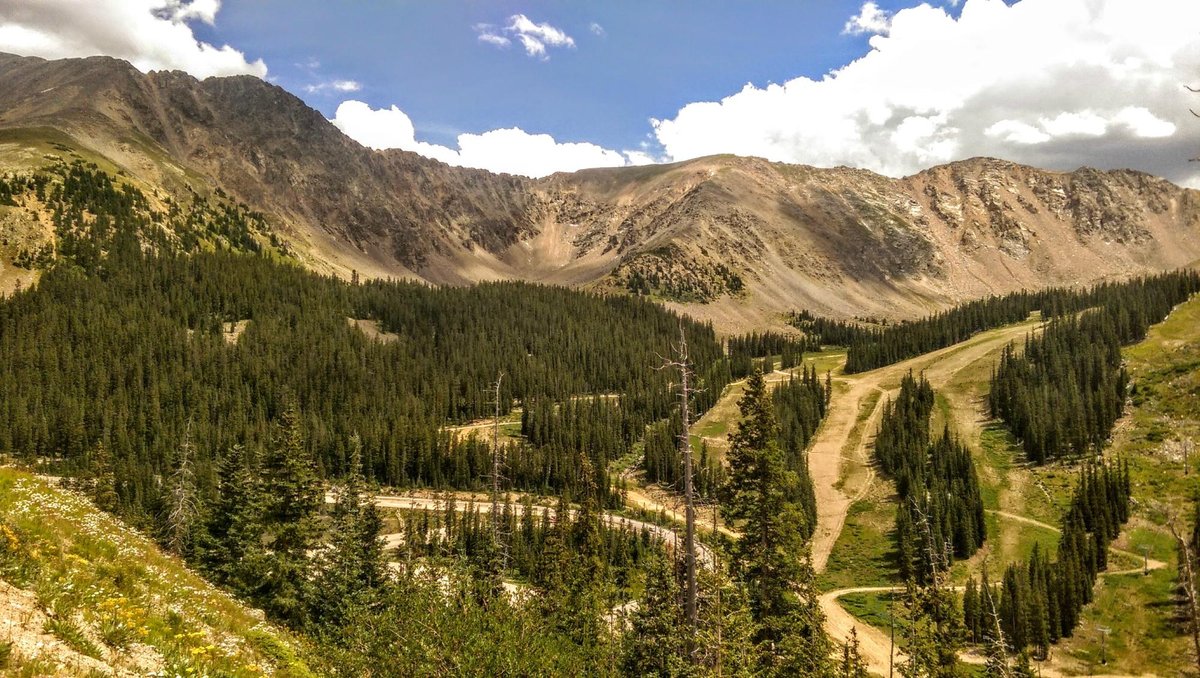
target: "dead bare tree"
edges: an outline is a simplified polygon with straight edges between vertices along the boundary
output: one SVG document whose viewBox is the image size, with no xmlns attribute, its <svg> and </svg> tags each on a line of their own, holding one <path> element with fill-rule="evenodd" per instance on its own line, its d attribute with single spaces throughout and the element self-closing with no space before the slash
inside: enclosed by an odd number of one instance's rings
<svg viewBox="0 0 1200 678">
<path fill-rule="evenodd" d="M 502 452 L 499 443 L 499 430 L 501 411 L 501 387 L 504 374 L 501 371 L 493 385 L 493 400 L 495 409 L 492 430 L 492 463 L 490 499 L 491 503 L 491 523 L 493 548 L 497 550 L 501 571 L 507 564 L 507 550 L 502 536 L 500 508 L 500 488 L 503 466 Z"/>
<path fill-rule="evenodd" d="M 172 476 L 167 517 L 167 527 L 168 545 L 171 551 L 181 555 L 186 547 L 192 526 L 198 515 L 199 511 L 196 500 L 196 484 L 193 466 L 194 446 L 191 421 L 189 421 L 180 447 L 178 464 Z"/>
<path fill-rule="evenodd" d="M 988 659 L 987 664 L 988 675 L 998 678 L 1011 678 L 1012 673 L 1009 667 L 1006 654 L 1007 649 L 1000 621 L 1000 616 L 995 602 L 991 594 L 991 585 L 987 577 L 986 561 L 981 578 L 981 587 L 986 598 L 993 624 L 993 634 L 988 645 L 987 655 Z"/>
<path fill-rule="evenodd" d="M 695 503 L 693 481 L 693 461 L 689 435 L 690 421 L 690 412 L 689 405 L 691 394 L 690 382 L 693 375 L 689 357 L 685 331 L 681 321 L 680 326 L 680 341 L 676 349 L 675 359 L 665 359 L 660 369 L 674 368 L 679 370 L 682 428 L 679 439 L 679 448 L 683 463 L 683 480 L 685 504 L 685 559 L 686 579 L 685 612 L 689 627 L 688 650 L 689 661 L 694 659 L 694 641 L 698 626 L 696 557 L 695 540 Z"/>
<path fill-rule="evenodd" d="M 1191 633 L 1196 654 L 1197 667 L 1200 671 L 1200 601 L 1198 597 L 1196 575 L 1197 567 L 1195 550 L 1179 531 L 1174 515 L 1169 515 L 1167 523 L 1172 535 L 1175 539 L 1179 553 L 1182 587 L 1184 592 L 1189 629 Z"/>
</svg>

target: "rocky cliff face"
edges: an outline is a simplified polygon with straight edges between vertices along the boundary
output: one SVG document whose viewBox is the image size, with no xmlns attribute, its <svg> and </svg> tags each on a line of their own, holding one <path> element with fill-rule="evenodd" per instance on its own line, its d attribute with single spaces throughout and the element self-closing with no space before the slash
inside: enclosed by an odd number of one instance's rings
<svg viewBox="0 0 1200 678">
<path fill-rule="evenodd" d="M 1049 284 L 1072 284 L 1186 265 L 1200 258 L 1200 194 L 1133 171 L 1052 173 L 988 158 L 957 162 L 898 180 L 846 168 L 820 169 L 722 155 L 671 165 L 585 171 L 534 180 L 448 166 L 404 151 L 373 152 L 348 139 L 318 113 L 284 90 L 252 77 L 196 79 L 178 72 L 142 74 L 124 62 L 103 58 L 55 61 L 0 55 L 0 128 L 58 129 L 139 180 L 168 192 L 224 190 L 268 215 L 312 267 L 346 275 L 415 276 L 438 284 L 514 278 L 653 294 L 728 329 L 769 324 L 775 313 L 799 307 L 836 316 L 912 317 L 966 298 Z"/>
</svg>

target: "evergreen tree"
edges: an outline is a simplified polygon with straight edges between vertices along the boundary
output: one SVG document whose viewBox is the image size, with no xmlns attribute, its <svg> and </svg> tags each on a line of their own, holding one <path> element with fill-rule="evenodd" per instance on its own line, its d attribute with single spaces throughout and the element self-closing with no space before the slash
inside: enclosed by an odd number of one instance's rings
<svg viewBox="0 0 1200 678">
<path fill-rule="evenodd" d="M 838 678 L 868 678 L 869 673 L 860 652 L 860 645 L 856 630 L 852 628 L 850 637 L 847 642 L 843 644 L 842 653 L 838 674 Z"/>
<path fill-rule="evenodd" d="M 305 446 L 300 423 L 300 415 L 294 404 L 288 404 L 275 425 L 263 467 L 266 503 L 263 520 L 267 535 L 268 569 L 263 595 L 263 606 L 278 618 L 297 624 L 303 621 L 305 592 L 310 564 L 308 553 L 315 546 L 319 528 L 318 520 L 323 497 L 316 466 Z"/>
<path fill-rule="evenodd" d="M 738 404 L 742 419 L 737 431 L 730 436 L 730 475 L 723 509 L 728 520 L 740 521 L 742 534 L 737 543 L 736 556 L 737 571 L 747 590 L 750 611 L 757 625 L 756 638 L 762 657 L 761 663 L 766 670 L 817 676 L 828 671 L 830 648 L 822 627 L 823 619 L 816 602 L 811 565 L 807 562 L 807 546 L 802 538 L 801 512 L 787 497 L 795 495 L 796 475 L 784 467 L 774 410 L 761 372 L 754 372 L 748 379 L 745 392 Z"/>
<path fill-rule="evenodd" d="M 383 526 L 373 495 L 367 487 L 362 472 L 361 441 L 357 435 L 351 439 L 350 469 L 333 507 L 328 535 L 328 544 L 320 553 L 315 564 L 316 574 L 310 613 L 311 618 L 320 623 L 343 624 L 349 616 L 348 609 L 359 606 L 375 606 L 385 584 L 386 558 L 380 534 Z"/>
<path fill-rule="evenodd" d="M 623 664 L 626 675 L 667 677 L 686 675 L 690 667 L 686 657 L 685 633 L 686 621 L 682 612 L 680 586 L 667 562 L 661 557 L 654 557 L 648 562 L 646 587 L 627 633 Z"/>
<path fill-rule="evenodd" d="M 109 448 L 103 440 L 98 440 L 92 450 L 91 457 L 91 465 L 93 472 L 91 483 L 91 497 L 98 508 L 109 512 L 116 512 L 120 504 L 115 466 Z"/>
<path fill-rule="evenodd" d="M 264 529 L 262 518 L 266 500 L 260 480 L 260 471 L 256 460 L 242 445 L 234 445 L 221 457 L 218 470 L 219 482 L 217 500 L 210 505 L 203 538 L 200 561 L 205 571 L 219 582 L 248 598 L 258 600 L 261 587 L 266 576 L 266 553 L 263 547 Z"/>
</svg>

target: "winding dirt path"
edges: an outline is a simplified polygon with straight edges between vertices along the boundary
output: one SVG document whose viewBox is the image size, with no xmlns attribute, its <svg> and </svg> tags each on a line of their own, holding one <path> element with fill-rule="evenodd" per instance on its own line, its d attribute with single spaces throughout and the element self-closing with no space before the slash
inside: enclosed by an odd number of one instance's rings
<svg viewBox="0 0 1200 678">
<path fill-rule="evenodd" d="M 1028 322 L 979 334 L 964 342 L 927 354 L 868 372 L 837 377 L 830 409 L 810 448 L 809 463 L 818 508 L 817 525 L 812 542 L 813 566 L 817 573 L 823 572 L 843 527 L 851 504 L 866 495 L 875 479 L 868 454 L 869 443 L 878 428 L 886 401 L 894 395 L 903 376 L 909 372 L 924 373 L 935 389 L 944 385 L 957 373 L 1036 328 L 1038 323 Z M 879 592 L 894 590 L 890 587 L 858 587 L 827 592 L 818 599 L 826 620 L 827 631 L 833 640 L 845 643 L 853 630 L 858 637 L 861 655 L 871 671 L 881 675 L 888 673 L 891 650 L 890 638 L 878 629 L 857 619 L 838 603 L 839 597 L 856 592 Z M 863 408 L 872 393 L 879 393 L 878 398 L 864 417 Z"/>
<path fill-rule="evenodd" d="M 863 593 L 883 593 L 903 591 L 903 586 L 876 586 L 872 587 L 854 587 L 828 591 L 820 596 L 819 603 L 822 609 L 827 611 L 827 627 L 831 635 L 840 631 L 846 635 L 837 638 L 849 638 L 851 627 L 856 631 L 860 645 L 860 651 L 870 671 L 885 676 L 889 671 L 889 657 L 898 665 L 907 657 L 901 652 L 893 649 L 889 635 L 882 630 L 862 622 L 846 611 L 838 600 L 844 596 Z M 1143 566 L 1126 569 L 1101 572 L 1098 576 L 1107 577 L 1137 575 L 1167 567 L 1167 563 L 1154 559 L 1148 559 Z M 988 511 L 1006 518 L 1058 533 L 1060 529 L 1051 525 L 1021 516 L 997 511 Z M 983 664 L 983 658 L 974 653 L 963 653 L 961 660 L 971 664 Z M 1042 675 L 1052 677 L 1063 675 L 1053 667 L 1042 666 Z M 1137 559 L 1142 557 L 1130 552 L 1115 548 L 1110 548 L 1109 552 Z M 831 609 L 838 611 L 836 618 L 829 618 L 828 613 Z M 952 590 L 959 591 L 964 590 L 964 586 L 953 586 Z"/>
<path fill-rule="evenodd" d="M 930 354 L 865 373 L 840 377 L 836 381 L 845 386 L 835 392 L 831 411 L 817 437 L 809 457 L 819 509 L 817 531 L 813 543 L 814 567 L 819 572 L 823 571 L 843 526 L 852 498 L 864 497 L 874 476 L 868 472 L 856 491 L 846 485 L 856 465 L 869 467 L 867 433 L 877 430 L 884 402 L 895 393 L 899 381 L 907 371 L 923 372 L 935 389 L 940 389 L 960 372 L 1038 327 L 1038 323 L 1029 322 L 978 335 L 967 341 Z M 872 586 L 847 588 L 826 592 L 819 597 L 819 604 L 826 617 L 827 631 L 834 640 L 844 642 L 854 630 L 858 638 L 860 652 L 870 671 L 880 675 L 888 675 L 890 660 L 898 664 L 905 658 L 898 652 L 894 653 L 887 632 L 858 620 L 838 602 L 844 596 L 859 593 L 882 593 L 903 590 L 903 587 Z M 1109 552 L 1144 562 L 1140 567 L 1103 572 L 1102 577 L 1133 575 L 1166 567 L 1167 563 L 1112 547 Z M 988 510 L 1005 519 L 1058 533 L 1059 527 L 1027 517 L 1002 511 Z M 873 388 L 884 394 L 865 418 L 861 413 L 864 401 Z M 950 402 L 951 409 L 957 413 L 978 410 L 979 402 Z M 1064 675 L 1051 666 L 1042 666 L 1041 674 L 1051 678 Z M 982 663 L 982 656 L 965 652 L 962 661 L 975 664 Z M 857 443 L 850 445 L 856 429 L 861 430 Z M 960 435 L 978 431 L 959 431 Z"/>
<path fill-rule="evenodd" d="M 809 464 L 818 506 L 817 526 L 812 543 L 813 565 L 818 573 L 824 571 L 830 554 L 840 534 L 852 500 L 864 496 L 874 478 L 867 452 L 870 437 L 877 430 L 885 402 L 894 394 L 903 376 L 909 372 L 924 373 L 935 389 L 945 384 L 958 372 L 1037 327 L 1036 323 L 1028 322 L 976 335 L 966 341 L 937 351 L 868 372 L 839 376 L 829 410 L 810 447 Z M 851 487 L 849 472 L 858 468 L 868 469 L 864 480 Z M 868 396 L 876 392 L 881 394 L 871 410 L 864 418 L 861 411 Z M 850 445 L 857 432 L 857 444 Z"/>
<path fill-rule="evenodd" d="M 379 495 L 375 498 L 376 506 L 383 509 L 445 511 L 449 503 L 447 497 L 433 497 L 423 494 Z M 683 536 L 674 530 L 651 523 L 606 512 L 601 515 L 604 523 L 611 527 L 639 531 L 644 529 L 672 549 L 678 548 L 678 544 L 683 541 Z M 482 514 L 491 513 L 491 504 L 487 500 L 480 501 L 472 495 L 462 497 L 451 494 L 454 499 L 454 510 L 460 512 L 475 510 Z M 698 564 L 710 569 L 715 561 L 713 551 L 698 540 L 696 546 Z M 383 535 L 386 545 L 393 547 L 399 544 L 402 536 L 397 534 Z M 553 517 L 556 511 L 555 507 L 543 507 L 535 506 L 535 511 L 545 509 Z M 510 499 L 519 499 L 524 496 L 519 493 L 508 493 Z M 326 496 L 327 503 L 335 500 L 332 493 Z M 571 509 L 569 515 L 574 516 L 577 510 Z"/>
</svg>

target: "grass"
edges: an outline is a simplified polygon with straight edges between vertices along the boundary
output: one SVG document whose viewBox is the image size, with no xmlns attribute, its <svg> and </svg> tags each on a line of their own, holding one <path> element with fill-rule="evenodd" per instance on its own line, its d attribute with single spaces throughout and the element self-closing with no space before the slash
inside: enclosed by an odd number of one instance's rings
<svg viewBox="0 0 1200 678">
<path fill-rule="evenodd" d="M 853 503 L 849 509 L 843 529 L 830 555 L 825 571 L 817 577 L 817 590 L 824 591 L 863 586 L 887 586 L 899 583 L 895 560 L 893 531 L 896 511 L 895 504 L 876 495 Z M 878 486 L 880 494 L 885 491 L 884 486 Z"/>
<path fill-rule="evenodd" d="M 869 593 L 855 593 L 842 596 L 839 600 L 843 607 L 857 618 L 875 627 L 889 629 L 894 615 L 896 620 L 902 620 L 904 612 L 900 598 L 902 592 L 873 592 Z"/>
<path fill-rule="evenodd" d="M 44 655 L 25 656 L 11 645 L 9 661 L 16 675 L 70 674 L 62 654 L 71 652 L 137 673 L 164 672 L 171 675 L 259 676 L 265 669 L 285 677 L 310 675 L 301 657 L 303 649 L 293 637 L 260 620 L 262 616 L 204 581 L 175 558 L 161 552 L 153 543 L 114 518 L 95 509 L 85 498 L 13 468 L 0 467 L 0 577 L 30 601 L 31 611 L 4 621 L 13 633 L 50 634 L 70 650 L 46 647 Z M 126 650 L 136 643 L 141 650 L 132 654 Z"/>
<path fill-rule="evenodd" d="M 1150 557 L 1166 562 L 1167 566 L 1146 576 L 1131 575 L 1106 578 L 1097 588 L 1095 602 L 1085 609 L 1080 634 L 1059 644 L 1058 651 L 1077 675 L 1100 670 L 1100 627 L 1111 629 L 1105 648 L 1109 661 L 1102 672 L 1154 673 L 1160 675 L 1178 675 L 1182 666 L 1195 666 L 1190 640 L 1176 619 L 1178 610 L 1173 600 L 1177 563 L 1173 540 L 1166 527 L 1167 517 L 1172 514 L 1187 522 L 1192 498 L 1200 487 L 1199 459 L 1192 458 L 1188 474 L 1173 444 L 1179 440 L 1200 440 L 1200 296 L 1180 305 L 1165 322 L 1151 328 L 1145 340 L 1122 351 L 1134 383 L 1133 405 L 1114 436 L 1111 449 L 1129 459 L 1134 493 L 1134 518 L 1117 543 L 1119 548 L 1139 554 L 1142 547 L 1150 548 Z"/>
<path fill-rule="evenodd" d="M 1178 610 L 1173 599 L 1176 574 L 1176 550 L 1165 526 L 1168 514 L 1190 518 L 1190 501 L 1200 487 L 1200 454 L 1192 456 L 1187 476 L 1175 441 L 1200 439 L 1200 297 L 1179 306 L 1166 321 L 1152 328 L 1145 340 L 1123 351 L 1134 385 L 1130 407 L 1105 454 L 1129 459 L 1133 484 L 1134 516 L 1114 547 L 1135 554 L 1148 547 L 1149 557 L 1166 562 L 1166 567 L 1148 573 L 1102 576 L 1074 636 L 1053 647 L 1051 664 L 1064 675 L 1087 675 L 1092 673 L 1178 675 L 1180 667 L 1192 665 L 1190 642 L 1176 618 Z M 975 450 L 986 509 L 1013 513 L 1056 526 L 1077 482 L 1078 464 L 1058 463 L 1034 468 L 1026 464 L 1019 444 L 1003 426 L 980 418 L 964 421 L 964 414 L 986 392 L 991 362 L 982 360 L 962 370 L 940 390 L 934 416 L 935 425 L 950 421 L 967 430 L 967 441 Z M 988 512 L 988 543 L 977 557 L 954 568 L 953 579 L 959 581 L 976 569 L 986 552 L 992 572 L 999 572 L 1004 564 L 1025 558 L 1036 542 L 1053 552 L 1059 536 L 1053 531 Z M 847 531 L 857 524 L 855 535 L 839 541 L 830 560 L 830 571 L 819 580 L 824 589 L 887 584 L 872 573 L 875 565 L 866 555 L 874 549 L 857 541 L 886 539 L 886 533 L 862 525 L 875 509 L 856 505 L 847 519 Z M 841 599 L 852 613 L 886 630 L 886 595 L 862 594 Z M 1111 553 L 1109 571 L 1136 568 L 1142 560 L 1131 555 Z M 1108 664 L 1101 665 L 1101 628 L 1111 629 L 1103 646 Z M 833 573 L 840 560 L 858 567 Z M 848 561 L 839 552 L 853 556 Z"/>
<path fill-rule="evenodd" d="M 1161 675 L 1175 675 L 1172 671 L 1189 664 L 1188 643 L 1181 641 L 1180 627 L 1171 619 L 1175 609 L 1166 593 L 1175 585 L 1175 571 L 1171 567 L 1144 574 L 1139 573 L 1102 578 L 1096 589 L 1094 602 L 1084 610 L 1079 632 L 1072 638 L 1060 644 L 1058 651 L 1088 672 L 1100 670 L 1100 628 L 1112 629 L 1105 642 L 1104 650 L 1110 660 L 1104 671 L 1152 672 Z M 1130 542 L 1151 548 L 1151 557 L 1166 561 L 1173 554 L 1174 549 L 1169 537 L 1156 530 L 1138 528 L 1131 531 Z"/>
</svg>

